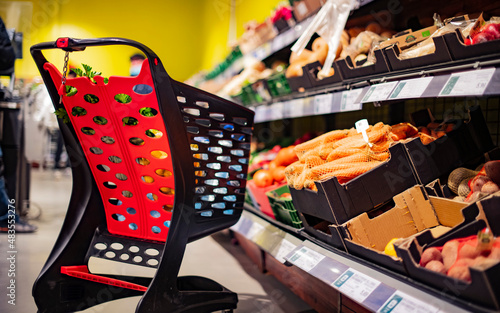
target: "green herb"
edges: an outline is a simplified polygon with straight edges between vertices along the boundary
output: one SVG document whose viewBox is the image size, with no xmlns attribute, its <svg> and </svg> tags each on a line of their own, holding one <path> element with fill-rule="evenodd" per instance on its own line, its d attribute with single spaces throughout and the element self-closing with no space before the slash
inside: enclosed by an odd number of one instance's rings
<svg viewBox="0 0 500 313">
<path fill-rule="evenodd" d="M 72 115 L 76 117 L 83 116 L 87 114 L 87 112 L 84 108 L 76 106 L 77 107 L 73 107 L 72 111 Z"/>
<path fill-rule="evenodd" d="M 156 110 L 155 110 L 149 107 L 145 107 L 140 109 L 140 114 L 146 117 L 152 117 L 156 115 Z"/>
<path fill-rule="evenodd" d="M 132 99 L 129 95 L 125 94 L 116 94 L 114 98 L 117 102 L 125 104 L 129 103 L 133 100 Z"/>
<path fill-rule="evenodd" d="M 101 116 L 95 116 L 93 119 L 94 122 L 99 125 L 103 125 L 107 124 L 107 119 Z"/>
<path fill-rule="evenodd" d="M 96 96 L 91 94 L 88 94 L 84 95 L 84 100 L 92 104 L 94 104 L 98 102 L 99 102 L 99 98 Z"/>
<path fill-rule="evenodd" d="M 93 77 L 97 75 L 101 75 L 101 72 L 93 71 L 91 66 L 82 63 L 83 70 L 78 68 L 72 68 L 72 69 L 75 73 L 77 77 L 88 77 L 93 83 L 97 83 L 96 82 Z M 106 80 L 103 82 L 107 83 L 107 78 L 103 79 Z"/>
<path fill-rule="evenodd" d="M 62 119 L 64 123 L 69 123 L 70 121 L 69 117 L 66 110 L 63 108 L 58 108 L 54 113 L 56 114 L 57 118 Z"/>
<path fill-rule="evenodd" d="M 66 90 L 66 96 L 70 97 L 71 96 L 75 95 L 77 93 L 77 89 L 76 88 L 72 86 L 67 85 L 65 86 Z"/>
<path fill-rule="evenodd" d="M 121 120 L 123 121 L 123 125 L 126 126 L 134 126 L 138 124 L 138 120 L 132 117 L 125 117 Z"/>
<path fill-rule="evenodd" d="M 149 130 L 145 130 L 147 131 L 145 132 L 147 136 L 153 138 L 155 137 L 155 133 L 148 129 Z"/>
</svg>

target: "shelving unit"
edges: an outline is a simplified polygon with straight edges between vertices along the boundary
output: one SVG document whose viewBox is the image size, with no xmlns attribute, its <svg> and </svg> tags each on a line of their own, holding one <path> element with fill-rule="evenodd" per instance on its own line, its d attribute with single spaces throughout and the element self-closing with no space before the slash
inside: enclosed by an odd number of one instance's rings
<svg viewBox="0 0 500 313">
<path fill-rule="evenodd" d="M 435 313 L 484 312 L 496 312 L 453 297 L 401 275 L 395 273 L 327 245 L 311 237 L 302 231 L 293 229 L 269 218 L 250 206 L 246 205 L 245 210 L 238 223 L 234 225 L 231 229 L 259 247 L 267 254 L 287 266 L 294 266 L 311 276 L 330 286 L 331 290 L 324 290 L 325 293 L 339 293 L 348 297 L 369 311 L 374 312 L 431 312 Z M 452 291 L 454 286 L 449 286 Z"/>
<path fill-rule="evenodd" d="M 448 61 L 407 69 L 395 70 L 404 66 L 392 66 L 385 52 L 380 54 L 389 70 L 383 73 L 338 80 L 334 83 L 289 94 L 250 107 L 255 113 L 256 133 L 265 133 L 265 127 L 271 133 L 278 128 L 274 122 L 284 120 L 282 130 L 276 130 L 277 136 L 303 131 L 307 127 L 300 124 L 316 127 L 315 122 L 319 121 L 330 130 L 353 127 L 353 120 L 367 118 L 370 123 L 383 122 L 392 125 L 406 120 L 409 114 L 428 106 L 438 118 L 447 113 L 458 113 L 472 102 L 482 107 L 494 144 L 499 145 L 500 123 L 500 53 L 490 46 L 488 52 L 473 58 L 463 59 L 454 57 L 443 40 Z M 292 228 L 270 218 L 247 204 L 240 221 L 232 228 L 250 258 L 262 268 L 267 270 L 279 279 L 283 276 L 304 275 L 296 280 L 311 282 L 303 285 L 283 282 L 299 295 L 325 311 L 370 312 L 497 312 L 452 296 L 455 286 L 449 286 L 449 290 L 439 290 L 331 246 L 309 235 L 305 230 Z M 312 21 L 311 17 L 258 48 L 247 56 L 262 61 L 275 60 L 273 55 L 292 45 L 302 32 Z M 400 20 L 395 22 L 401 27 L 416 11 L 428 13 L 438 9 L 430 0 L 419 2 L 403 1 L 404 11 Z M 499 7 L 479 1 L 473 4 L 463 2 L 449 4 L 448 11 L 460 8 L 466 13 L 470 7 L 486 10 Z M 353 14 L 375 15 L 373 8 L 389 9 L 389 4 L 380 2 L 364 7 L 370 1 L 361 1 L 360 9 Z M 226 71 L 221 78 L 226 79 L 242 71 L 244 63 L 243 57 Z M 382 72 L 370 70 L 347 72 L 348 77 L 366 73 Z M 343 74 L 342 70 L 334 64 L 335 70 Z M 342 118 L 334 113 L 343 113 Z M 373 112 L 379 109 L 384 113 Z M 320 295 L 312 294 L 319 291 Z"/>
</svg>

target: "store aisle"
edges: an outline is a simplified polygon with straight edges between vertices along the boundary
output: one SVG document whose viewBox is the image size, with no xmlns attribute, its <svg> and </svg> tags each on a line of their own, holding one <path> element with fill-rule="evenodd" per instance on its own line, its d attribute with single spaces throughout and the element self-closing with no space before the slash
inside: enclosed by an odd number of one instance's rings
<svg viewBox="0 0 500 313">
<path fill-rule="evenodd" d="M 228 232 L 224 231 L 189 244 L 184 259 L 181 269 L 181 274 L 204 276 L 215 280 L 233 291 L 237 292 L 239 296 L 238 313 L 254 312 L 271 313 L 279 313 L 314 312 L 308 306 L 273 277 L 259 272 L 257 268 L 246 256 L 241 248 L 232 244 Z M 16 306 L 9 305 L 4 292 L 0 293 L 0 312 L 7 313 L 27 313 L 36 312 L 36 307 L 31 294 L 32 285 L 49 254 L 57 237 L 64 218 L 71 190 L 71 176 L 67 174 L 55 173 L 51 171 L 32 170 L 31 200 L 34 215 L 37 207 L 41 208 L 41 217 L 33 223 L 40 227 L 36 234 L 17 234 L 16 239 L 17 248 L 16 265 Z M 83 311 L 88 313 L 107 312 L 134 313 L 139 297 L 119 300 Z M 0 285 L 2 292 L 8 287 L 7 267 L 7 246 L 5 234 L 0 234 Z"/>
</svg>

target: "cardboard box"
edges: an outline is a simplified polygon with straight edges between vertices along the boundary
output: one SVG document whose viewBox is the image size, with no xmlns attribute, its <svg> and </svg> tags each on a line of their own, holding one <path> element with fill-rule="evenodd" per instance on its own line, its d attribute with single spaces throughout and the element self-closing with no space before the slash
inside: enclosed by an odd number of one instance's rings
<svg viewBox="0 0 500 313">
<path fill-rule="evenodd" d="M 399 56 L 401 52 L 401 48 L 397 44 L 387 47 L 383 49 L 384 53 L 392 71 L 396 71 L 410 69 L 415 69 L 421 67 L 432 65 L 437 65 L 443 63 L 448 62 L 452 60 L 449 52 L 445 42 L 443 36 L 432 37 L 435 47 L 435 52 L 433 53 L 417 57 L 406 59 L 400 59 Z"/>
<path fill-rule="evenodd" d="M 382 49 L 391 45 L 398 45 L 401 50 L 403 50 L 424 40 L 430 37 L 437 30 L 437 26 L 432 26 L 416 31 L 412 31 L 411 29 L 400 32 L 396 34 L 391 38 L 387 40 L 380 43 L 379 47 Z"/>
<path fill-rule="evenodd" d="M 372 75 L 376 75 L 389 72 L 390 70 L 389 66 L 381 49 L 375 49 L 374 54 L 376 59 L 376 63 L 372 65 L 357 67 L 355 67 L 352 60 L 350 56 L 348 56 L 344 59 L 339 60 L 335 62 L 335 63 L 340 71 L 343 78 L 348 79 L 363 77 Z"/>
<path fill-rule="evenodd" d="M 417 185 L 397 195 L 393 198 L 395 206 L 389 210 L 371 219 L 366 212 L 339 226 L 333 225 L 329 226 L 339 231 L 343 237 L 346 248 L 349 253 L 363 258 L 402 274 L 407 273 L 401 260 L 385 254 L 384 250 L 388 242 L 394 238 L 408 238 L 415 235 L 424 230 L 431 229 L 435 233 L 441 234 L 463 221 L 461 210 L 468 204 L 443 198 L 428 197 L 423 186 Z"/>
<path fill-rule="evenodd" d="M 417 175 L 420 184 L 427 184 L 439 177 L 446 181 L 449 173 L 455 169 L 475 159 L 480 157 L 485 153 L 493 149 L 494 147 L 486 122 L 479 105 L 470 108 L 469 113 L 469 120 L 465 122 L 461 122 L 455 129 L 444 136 L 425 146 L 419 138 L 412 139 L 404 144 L 409 156 L 410 161 Z M 416 126 L 421 124 L 416 120 Z M 422 118 L 427 121 L 427 118 L 421 117 Z"/>
<path fill-rule="evenodd" d="M 326 0 L 290 0 L 290 2 L 293 8 L 293 14 L 295 18 L 295 20 L 299 22 L 305 19 L 315 13 L 321 8 L 325 1 Z"/>
<path fill-rule="evenodd" d="M 456 29 L 454 33 L 448 33 L 443 36 L 446 43 L 451 56 L 453 60 L 459 60 L 472 59 L 476 60 L 481 59 L 497 59 L 500 54 L 499 48 L 500 42 L 499 40 L 495 40 L 487 42 L 471 45 L 468 46 L 464 44 L 464 38 L 460 30 Z"/>
<path fill-rule="evenodd" d="M 500 310 L 500 272 L 500 262 L 483 270 L 470 268 L 471 282 L 461 281 L 440 273 L 435 272 L 419 266 L 421 254 L 426 247 L 440 247 L 450 240 L 474 235 L 488 225 L 495 236 L 500 236 L 500 197 L 497 193 L 463 209 L 464 222 L 458 225 L 444 235 L 440 236 L 434 236 L 428 232 L 424 232 L 405 244 L 396 247 L 398 254 L 402 258 L 409 276 L 432 287 L 443 296 L 449 297 L 452 301 L 468 305 L 473 312 L 486 311 L 485 308 Z"/>
<path fill-rule="evenodd" d="M 307 189 L 298 190 L 290 188 L 295 208 L 302 213 L 316 217 L 329 222 L 331 224 L 339 225 L 360 214 L 369 211 L 378 206 L 392 199 L 392 197 L 417 184 L 417 180 L 412 167 L 409 161 L 403 144 L 398 143 L 389 148 L 390 159 L 369 171 L 355 178 L 344 184 L 340 184 L 335 177 L 325 181 L 320 182 L 316 182 L 317 192 Z"/>
</svg>

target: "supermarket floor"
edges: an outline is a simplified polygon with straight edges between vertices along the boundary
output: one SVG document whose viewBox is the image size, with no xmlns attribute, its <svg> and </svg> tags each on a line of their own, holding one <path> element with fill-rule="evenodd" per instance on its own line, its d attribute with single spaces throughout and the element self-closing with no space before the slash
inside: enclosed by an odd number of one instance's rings
<svg viewBox="0 0 500 313">
<path fill-rule="evenodd" d="M 31 292 L 32 285 L 47 258 L 58 235 L 65 213 L 71 190 L 71 176 L 67 174 L 55 173 L 49 170 L 33 169 L 31 175 L 31 188 L 30 199 L 32 208 L 30 214 L 38 215 L 38 210 L 41 214 L 37 220 L 32 222 L 40 228 L 36 234 L 17 234 L 16 241 L 17 246 L 16 275 L 16 306 L 9 305 L 5 291 L 8 285 L 7 268 L 7 238 L 6 234 L 0 234 L 0 288 L 0 313 L 33 313 L 37 311 Z M 231 239 L 226 232 L 221 232 L 189 244 L 184 259 L 181 269 L 181 274 L 198 275 L 211 278 L 237 293 L 239 297 L 238 307 L 234 312 L 243 313 L 247 312 L 280 313 L 315 312 L 307 305 L 272 276 L 261 273 L 257 268 L 246 256 L 240 247 L 231 243 Z M 108 312 L 133 313 L 140 297 L 135 297 L 115 301 L 88 309 L 83 312 Z"/>
</svg>

